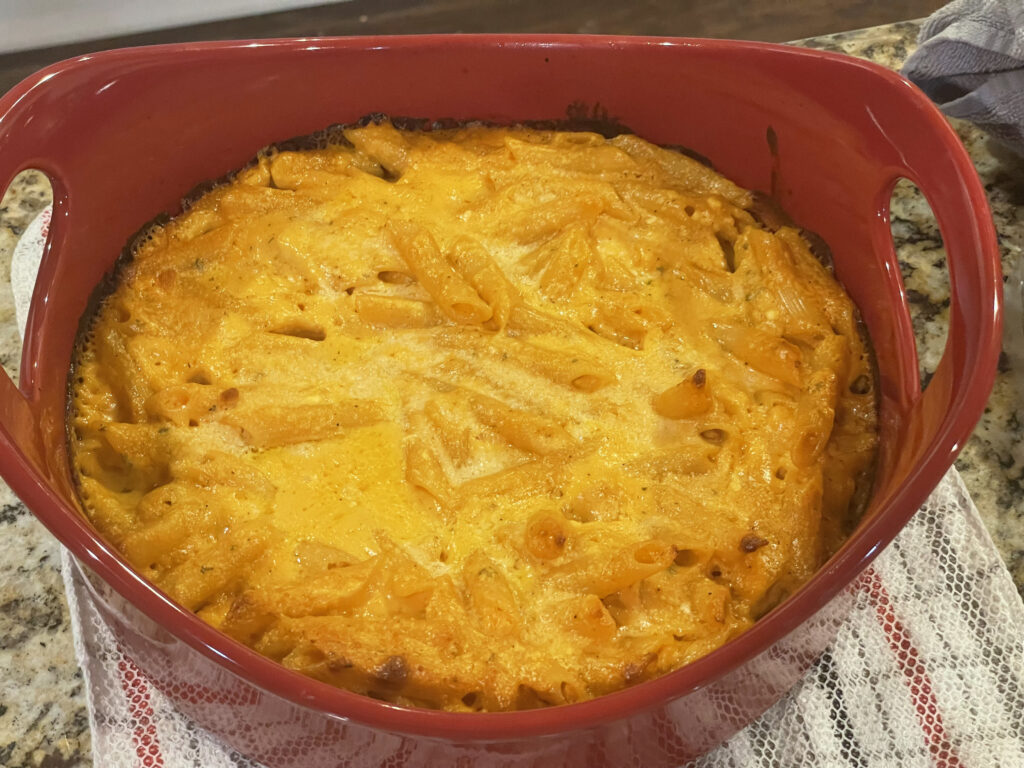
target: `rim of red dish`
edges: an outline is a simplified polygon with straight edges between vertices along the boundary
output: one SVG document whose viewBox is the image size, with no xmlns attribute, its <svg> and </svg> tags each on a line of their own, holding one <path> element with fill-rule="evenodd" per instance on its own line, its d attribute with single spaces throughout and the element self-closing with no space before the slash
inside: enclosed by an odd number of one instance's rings
<svg viewBox="0 0 1024 768">
<path fill-rule="evenodd" d="M 704 657 L 653 680 L 585 702 L 544 709 L 494 713 L 460 713 L 405 707 L 383 702 L 322 683 L 285 668 L 224 635 L 178 605 L 134 571 L 89 526 L 81 515 L 34 472 L 21 453 L 6 450 L 19 495 L 79 560 L 148 617 L 202 655 L 269 694 L 324 713 L 387 731 L 470 741 L 529 738 L 588 728 L 641 713 L 709 685 L 771 647 L 810 617 L 853 580 L 898 533 L 945 473 L 980 415 L 996 371 L 977 376 L 975 392 L 957 392 L 958 415 L 932 441 L 932 446 L 894 494 L 875 506 L 870 517 L 804 587 L 738 637 Z M 484 43 L 499 47 L 619 48 L 657 46 L 767 52 L 774 55 L 828 59 L 868 71 L 890 83 L 908 84 L 900 75 L 877 65 L 830 52 L 754 42 L 705 40 L 689 38 L 503 34 L 499 35 L 435 35 L 357 38 L 302 38 L 178 44 L 117 50 L 87 55 L 52 65 L 17 85 L 0 103 L 10 106 L 56 73 L 89 65 L 92 59 L 121 59 L 125 64 L 200 51 L 240 51 L 255 48 L 308 49 L 346 47 L 361 49 L 432 48 Z M 987 254 L 998 264 L 998 250 L 990 220 L 986 221 L 987 200 L 970 161 L 949 125 L 921 92 L 909 87 L 906 92 L 946 141 L 972 201 L 972 216 Z M 31 392 L 35 344 L 44 312 L 32 311 L 26 336 L 22 383 Z M 981 354 L 998 353 L 999 333 Z M 999 294 L 996 290 L 995 329 L 999 329 Z M 1002 287 L 997 267 L 993 279 Z"/>
</svg>

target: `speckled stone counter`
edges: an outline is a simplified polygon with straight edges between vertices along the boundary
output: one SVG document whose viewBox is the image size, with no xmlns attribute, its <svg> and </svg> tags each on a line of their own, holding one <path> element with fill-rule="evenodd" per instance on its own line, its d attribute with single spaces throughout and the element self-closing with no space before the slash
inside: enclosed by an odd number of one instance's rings
<svg viewBox="0 0 1024 768">
<path fill-rule="evenodd" d="M 58 545 L 0 482 L 0 658 L 0 766 L 54 768 L 92 765 L 85 697 L 77 665 L 60 575 Z M 1024 420 L 1024 333 L 1018 308 L 1007 313 L 1008 344 L 985 416 L 956 463 L 1019 589 L 1024 593 L 1024 444 L 1021 440 Z M 944 251 L 926 204 L 911 186 L 900 185 L 893 199 L 893 230 L 900 255 L 919 342 L 922 372 L 926 377 L 941 357 L 949 300 Z M 974 161 L 988 192 L 1002 246 L 1005 275 L 1018 274 L 1024 237 L 1024 164 L 994 147 L 978 129 L 960 123 L 956 127 Z M 803 45 L 848 53 L 897 69 L 913 47 L 919 24 L 909 22 L 803 41 Z M 18 178 L 0 204 L 0 282 L 8 283 L 11 253 L 19 234 L 49 199 L 49 187 L 41 174 L 27 173 Z M 0 286 L 0 362 L 15 376 L 20 352 L 10 292 Z M 1010 282 L 1007 286 L 1019 307 L 1020 282 Z"/>
</svg>

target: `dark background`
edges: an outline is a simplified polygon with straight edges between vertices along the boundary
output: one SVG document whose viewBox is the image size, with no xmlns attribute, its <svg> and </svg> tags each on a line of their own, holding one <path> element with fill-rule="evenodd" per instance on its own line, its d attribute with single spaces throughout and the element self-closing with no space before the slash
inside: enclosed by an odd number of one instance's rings
<svg viewBox="0 0 1024 768">
<path fill-rule="evenodd" d="M 93 51 L 128 46 L 204 40 L 310 36 L 463 32 L 531 32 L 658 35 L 731 38 L 780 42 L 926 16 L 943 4 L 943 0 L 647 0 L 632 2 L 628 0 L 486 0 L 355 0 L 348 2 L 110 38 L 43 49 L 0 55 L 0 95 L 36 70 L 54 62 Z"/>
</svg>

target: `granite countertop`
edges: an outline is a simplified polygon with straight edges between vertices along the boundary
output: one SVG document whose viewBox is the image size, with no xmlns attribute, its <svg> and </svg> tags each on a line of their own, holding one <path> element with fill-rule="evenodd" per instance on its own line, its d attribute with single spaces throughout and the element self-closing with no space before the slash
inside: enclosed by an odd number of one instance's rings
<svg viewBox="0 0 1024 768">
<path fill-rule="evenodd" d="M 81 674 L 75 662 L 71 629 L 59 569 L 59 545 L 25 509 L 5 485 L 0 487 L 0 628 L 0 766 L 91 766 L 89 726 Z M 1013 354 L 1004 354 L 995 386 L 984 415 L 956 464 L 1019 590 L 1024 594 L 1024 445 L 1022 441 L 1024 364 Z M 927 377 L 941 356 L 949 304 L 945 257 L 934 220 L 920 195 L 908 184 L 901 183 L 893 198 L 892 221 L 919 343 L 922 372 Z M 1024 163 L 995 147 L 979 129 L 957 122 L 956 129 L 968 149 L 986 188 L 1002 246 L 1004 274 L 1016 274 L 1024 244 Z M 914 45 L 919 25 L 913 21 L 801 41 L 800 45 L 848 53 L 897 69 Z M 0 281 L 9 282 L 11 253 L 18 236 L 49 200 L 49 187 L 42 174 L 27 172 L 18 178 L 0 203 Z M 15 377 L 20 351 L 11 292 L 0 289 L 0 362 Z M 1020 313 L 1007 312 L 1008 334 L 1022 334 Z"/>
</svg>

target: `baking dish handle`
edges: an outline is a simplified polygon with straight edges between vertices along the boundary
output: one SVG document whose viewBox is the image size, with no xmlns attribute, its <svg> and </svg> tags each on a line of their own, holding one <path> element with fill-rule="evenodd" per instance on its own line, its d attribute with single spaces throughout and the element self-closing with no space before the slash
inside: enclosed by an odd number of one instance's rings
<svg viewBox="0 0 1024 768">
<path fill-rule="evenodd" d="M 889 221 L 889 202 L 896 183 L 903 177 L 916 184 L 931 206 L 943 238 L 950 281 L 950 295 L 947 337 L 942 357 L 924 391 L 912 396 L 899 431 L 895 468 L 889 477 L 904 478 L 897 493 L 921 494 L 922 501 L 933 484 L 922 479 L 950 467 L 979 420 L 993 385 L 1001 347 L 1002 311 L 1002 278 L 998 243 L 986 196 L 974 168 L 965 153 L 952 154 L 928 165 L 916 164 L 917 173 L 907 167 L 896 169 L 889 178 L 878 209 L 886 215 L 878 217 L 878 236 L 887 240 L 891 264 L 898 266 Z M 948 163 L 956 166 L 953 171 L 963 184 L 949 184 L 950 169 L 936 167 Z M 944 173 L 947 181 L 938 180 Z"/>
<path fill-rule="evenodd" d="M 12 380 L 6 371 L 0 371 L 0 441 L 6 449 L 5 461 L 10 461 L 11 451 L 30 463 L 37 472 L 45 475 L 45 464 L 42 460 L 41 442 L 38 429 L 38 419 L 32 402 L 28 400 Z"/>
<path fill-rule="evenodd" d="M 0 456 L 6 464 L 27 462 L 38 477 L 48 477 L 42 444 L 38 403 L 33 396 L 27 396 L 11 378 L 6 370 L 0 369 Z M 12 122 L 11 117 L 18 100 L 9 111 L 2 108 L 16 93 L 17 88 L 0 101 L 0 190 L 6 190 L 18 174 L 30 168 L 40 170 L 52 180 L 54 175 L 45 162 L 34 157 L 27 142 L 19 140 L 25 136 L 24 127 L 14 130 L 4 123 Z M 56 212 L 52 218 L 44 249 L 44 254 L 55 240 L 54 233 L 62 227 Z M 61 187 L 54 182 L 54 198 Z M 22 375 L 22 383 L 31 377 Z"/>
</svg>

